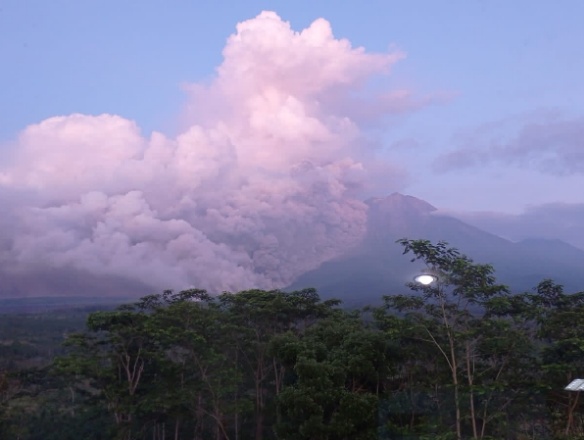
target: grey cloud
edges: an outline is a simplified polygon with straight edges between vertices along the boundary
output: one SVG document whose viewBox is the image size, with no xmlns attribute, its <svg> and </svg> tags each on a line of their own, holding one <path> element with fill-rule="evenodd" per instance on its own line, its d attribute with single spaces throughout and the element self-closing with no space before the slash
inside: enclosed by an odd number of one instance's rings
<svg viewBox="0 0 584 440">
<path fill-rule="evenodd" d="M 556 116 L 549 116 L 546 120 L 534 121 L 524 123 L 521 129 L 513 135 L 506 137 L 504 133 L 508 128 L 501 130 L 495 125 L 491 126 L 491 131 L 482 129 L 458 141 L 459 147 L 438 157 L 434 163 L 434 169 L 439 172 L 446 172 L 458 169 L 482 166 L 488 164 L 511 164 L 518 167 L 536 169 L 544 173 L 559 175 L 584 174 L 584 118 L 566 119 L 562 120 Z"/>
<path fill-rule="evenodd" d="M 480 228 L 514 241 L 532 238 L 559 239 L 584 249 L 584 203 L 579 204 L 557 203 L 551 203 L 528 207 L 523 213 L 516 215 L 489 212 L 457 213 L 456 216 L 469 223 Z"/>
</svg>

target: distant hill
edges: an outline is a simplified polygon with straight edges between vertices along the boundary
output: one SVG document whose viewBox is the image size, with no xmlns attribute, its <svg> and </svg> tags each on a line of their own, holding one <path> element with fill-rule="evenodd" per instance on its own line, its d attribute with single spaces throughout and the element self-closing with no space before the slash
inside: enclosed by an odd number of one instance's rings
<svg viewBox="0 0 584 440">
<path fill-rule="evenodd" d="M 111 298 L 130 297 L 136 298 L 155 292 L 152 286 L 132 280 L 126 279 L 116 276 L 96 275 L 86 271 L 77 270 L 70 268 L 31 268 L 28 272 L 18 271 L 7 271 L 0 267 L 0 298 L 53 297 L 107 297 Z M 2 306 L 0 302 L 0 313 L 2 313 Z"/>
<path fill-rule="evenodd" d="M 54 311 L 76 310 L 88 312 L 98 310 L 103 310 L 112 309 L 120 305 L 135 302 L 138 298 L 124 297 L 96 297 L 92 296 L 82 297 L 57 296 L 57 297 L 46 296 L 44 297 L 1 298 L 0 299 L 0 315 L 11 314 L 36 313 L 44 313 Z"/>
<path fill-rule="evenodd" d="M 361 244 L 342 257 L 326 262 L 318 268 L 300 276 L 289 288 L 316 287 L 324 297 L 336 296 L 343 299 L 346 303 L 356 305 L 378 301 L 382 295 L 406 291 L 405 283 L 411 280 L 424 266 L 419 262 L 411 263 L 408 255 L 403 256 L 401 247 L 395 241 L 401 238 L 417 239 L 422 238 L 436 242 L 440 240 L 446 241 L 477 262 L 491 264 L 495 267 L 497 279 L 515 291 L 531 290 L 541 279 L 550 278 L 564 286 L 567 292 L 584 290 L 584 251 L 558 240 L 533 239 L 515 243 L 484 231 L 452 217 L 438 214 L 436 208 L 424 201 L 411 196 L 395 193 L 385 198 L 373 198 L 366 202 L 369 206 L 368 231 Z"/>
</svg>

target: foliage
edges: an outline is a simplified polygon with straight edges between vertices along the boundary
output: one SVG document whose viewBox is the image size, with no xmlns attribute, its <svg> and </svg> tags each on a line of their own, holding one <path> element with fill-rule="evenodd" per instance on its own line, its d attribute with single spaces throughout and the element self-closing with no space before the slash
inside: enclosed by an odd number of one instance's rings
<svg viewBox="0 0 584 440">
<path fill-rule="evenodd" d="M 132 304 L 83 314 L 7 315 L 0 322 L 0 438 L 31 439 L 234 439 L 340 440 L 345 439 L 575 439 L 584 437 L 584 409 L 578 394 L 562 390 L 569 381 L 584 374 L 584 326 L 578 318 L 584 314 L 584 293 L 568 294 L 550 280 L 543 280 L 533 292 L 513 294 L 496 280 L 493 266 L 478 264 L 445 243 L 400 239 L 405 253 L 424 263 L 437 280 L 428 286 L 410 283 L 410 293 L 385 296 L 382 305 L 358 311 L 341 309 L 339 300 L 322 300 L 313 288 L 293 292 L 251 290 L 214 296 L 197 289 L 149 295 Z"/>
</svg>

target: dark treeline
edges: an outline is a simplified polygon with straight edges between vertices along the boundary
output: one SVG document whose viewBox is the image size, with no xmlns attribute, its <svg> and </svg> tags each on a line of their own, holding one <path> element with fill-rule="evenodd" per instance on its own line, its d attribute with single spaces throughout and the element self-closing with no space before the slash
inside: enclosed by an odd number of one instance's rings
<svg viewBox="0 0 584 440">
<path fill-rule="evenodd" d="M 437 281 L 427 286 L 411 283 L 411 294 L 384 296 L 382 305 L 357 311 L 343 310 L 337 300 L 322 301 L 313 288 L 292 292 L 254 290 L 211 296 L 197 289 L 146 296 L 136 303 L 89 314 L 85 331 L 67 335 L 64 352 L 48 365 L 17 367 L 6 360 L 24 347 L 3 341 L 0 371 L 0 439 L 74 439 L 215 440 L 452 439 L 584 439 L 583 409 L 578 392 L 563 391 L 565 386 L 584 371 L 584 293 L 568 294 L 550 280 L 542 281 L 532 293 L 512 294 L 495 280 L 492 266 L 478 264 L 443 243 L 433 244 L 424 240 L 401 240 L 405 252 L 425 263 Z"/>
</svg>

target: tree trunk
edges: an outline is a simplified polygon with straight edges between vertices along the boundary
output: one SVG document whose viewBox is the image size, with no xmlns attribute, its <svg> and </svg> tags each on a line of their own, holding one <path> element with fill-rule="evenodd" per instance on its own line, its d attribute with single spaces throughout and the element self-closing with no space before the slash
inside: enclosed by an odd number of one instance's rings
<svg viewBox="0 0 584 440">
<path fill-rule="evenodd" d="M 462 440 L 461 425 L 460 396 L 459 395 L 458 370 L 453 337 L 449 331 L 448 336 L 450 345 L 451 365 L 451 370 L 454 389 L 455 410 L 456 426 L 457 440 Z"/>
<path fill-rule="evenodd" d="M 469 389 L 469 402 L 470 410 L 471 422 L 473 433 L 473 438 L 478 440 L 478 435 L 476 415 L 474 402 L 473 379 L 473 372 L 471 358 L 471 354 L 470 343 L 467 341 L 465 345 L 466 351 L 466 364 L 467 374 Z"/>
<path fill-rule="evenodd" d="M 573 427 L 574 417 L 574 413 L 579 401 L 580 392 L 576 392 L 574 397 L 572 399 L 572 392 L 569 396 L 567 420 L 565 430 L 565 435 L 568 436 Z"/>
</svg>

